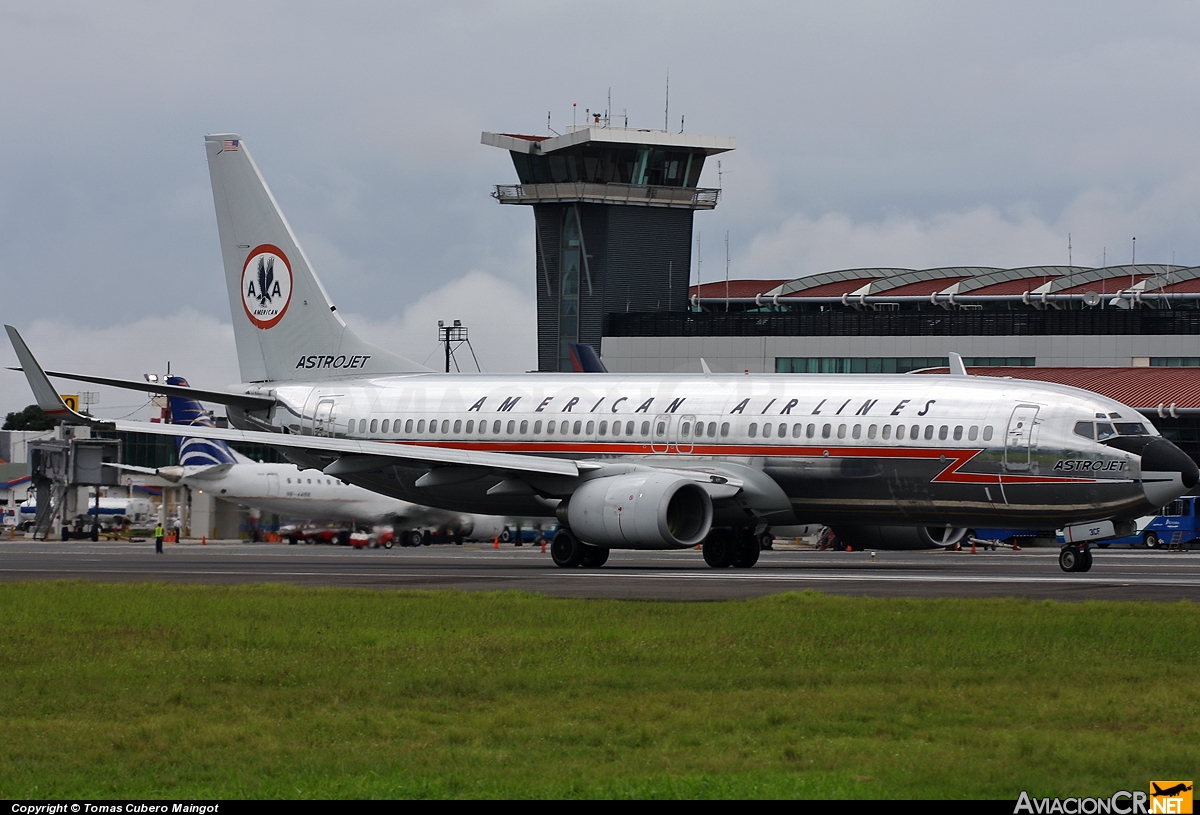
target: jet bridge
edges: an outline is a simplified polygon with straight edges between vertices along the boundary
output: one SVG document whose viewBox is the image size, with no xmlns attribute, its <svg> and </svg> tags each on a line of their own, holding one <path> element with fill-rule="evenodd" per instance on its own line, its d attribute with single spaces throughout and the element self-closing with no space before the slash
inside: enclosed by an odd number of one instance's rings
<svg viewBox="0 0 1200 815">
<path fill-rule="evenodd" d="M 75 518 L 88 515 L 88 490 L 95 489 L 96 511 L 92 519 L 90 539 L 98 540 L 100 517 L 99 508 L 100 486 L 119 486 L 119 470 L 107 465 L 120 462 L 121 442 L 115 439 L 93 439 L 86 428 L 59 427 L 59 438 L 30 442 L 31 483 L 34 489 L 37 509 L 33 533 L 34 539 L 47 540 L 56 526 L 62 528 L 65 540 Z"/>
</svg>

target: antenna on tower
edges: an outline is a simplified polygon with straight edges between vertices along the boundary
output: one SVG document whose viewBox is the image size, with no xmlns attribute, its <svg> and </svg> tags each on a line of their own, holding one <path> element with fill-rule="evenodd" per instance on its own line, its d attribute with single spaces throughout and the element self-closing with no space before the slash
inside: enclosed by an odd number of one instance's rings
<svg viewBox="0 0 1200 815">
<path fill-rule="evenodd" d="M 611 126 L 611 114 L 612 110 L 611 101 L 611 87 L 608 87 L 607 104 L 605 114 L 605 126 L 606 128 Z"/>
<path fill-rule="evenodd" d="M 718 160 L 718 189 L 723 189 L 722 178 L 722 167 L 721 160 Z"/>
<path fill-rule="evenodd" d="M 669 131 L 669 67 L 666 74 L 666 90 L 665 99 L 664 122 L 664 131 Z"/>
<path fill-rule="evenodd" d="M 681 114 L 681 124 L 679 133 L 682 134 L 684 131 L 684 126 L 685 116 Z"/>
<path fill-rule="evenodd" d="M 1071 234 L 1069 231 L 1068 236 L 1068 266 L 1071 267 L 1072 265 L 1072 249 Z"/>
</svg>

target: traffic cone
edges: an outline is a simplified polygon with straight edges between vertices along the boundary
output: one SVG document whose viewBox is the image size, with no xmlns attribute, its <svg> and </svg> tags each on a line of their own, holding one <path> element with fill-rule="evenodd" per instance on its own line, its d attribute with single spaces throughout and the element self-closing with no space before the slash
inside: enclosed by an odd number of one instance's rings
<svg viewBox="0 0 1200 815">
<path fill-rule="evenodd" d="M 202 545 L 206 545 L 206 536 L 202 536 Z"/>
<path fill-rule="evenodd" d="M 975 541 L 976 540 L 972 539 L 971 550 L 971 554 L 976 554 L 976 546 Z"/>
<path fill-rule="evenodd" d="M 499 541 L 498 537 L 494 537 L 494 549 L 499 549 Z"/>
<path fill-rule="evenodd" d="M 545 554 L 546 550 L 546 541 L 544 537 L 542 537 L 541 544 L 541 553 Z"/>
<path fill-rule="evenodd" d="M 1018 552 L 1021 551 L 1020 548 L 1019 543 L 1018 543 L 1014 540 L 1013 546 L 1012 548 L 1014 552 Z"/>
</svg>

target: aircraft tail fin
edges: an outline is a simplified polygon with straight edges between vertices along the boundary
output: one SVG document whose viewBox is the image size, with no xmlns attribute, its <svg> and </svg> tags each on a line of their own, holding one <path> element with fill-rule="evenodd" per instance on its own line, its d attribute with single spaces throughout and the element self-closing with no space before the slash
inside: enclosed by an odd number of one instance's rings
<svg viewBox="0 0 1200 815">
<path fill-rule="evenodd" d="M 569 348 L 570 357 L 573 371 L 583 373 L 608 373 L 608 370 L 592 346 L 584 343 L 570 343 Z"/>
<path fill-rule="evenodd" d="M 346 326 L 310 265 L 291 228 L 239 135 L 217 134 L 204 137 L 240 368 L 243 382 L 314 380 L 423 371 L 430 369 L 365 342 Z"/>
<path fill-rule="evenodd" d="M 184 467 L 205 467 L 249 461 L 249 459 L 241 456 L 230 448 L 227 442 L 221 440 L 190 437 L 176 437 L 179 464 Z M 172 424 L 205 427 L 215 427 L 207 412 L 198 400 L 172 395 L 168 397 Z M 165 382 L 169 385 L 187 387 L 188 383 L 183 377 L 171 376 Z"/>
</svg>

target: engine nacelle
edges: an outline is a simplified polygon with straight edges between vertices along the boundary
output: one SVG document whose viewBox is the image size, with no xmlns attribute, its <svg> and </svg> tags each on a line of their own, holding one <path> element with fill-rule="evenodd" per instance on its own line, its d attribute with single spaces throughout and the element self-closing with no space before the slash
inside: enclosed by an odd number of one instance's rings
<svg viewBox="0 0 1200 815">
<path fill-rule="evenodd" d="M 686 548 L 701 543 L 710 532 L 713 516 L 711 499 L 705 489 L 696 482 L 668 473 L 654 472 L 637 472 L 599 478 L 585 482 L 571 495 L 566 508 L 566 521 L 572 531 L 581 540 L 600 547 L 634 549 Z"/>
<path fill-rule="evenodd" d="M 938 527 L 881 526 L 838 526 L 833 529 L 839 541 L 856 549 L 869 548 L 884 550 L 912 550 L 946 548 L 962 541 L 967 531 L 967 528 Z"/>
</svg>

